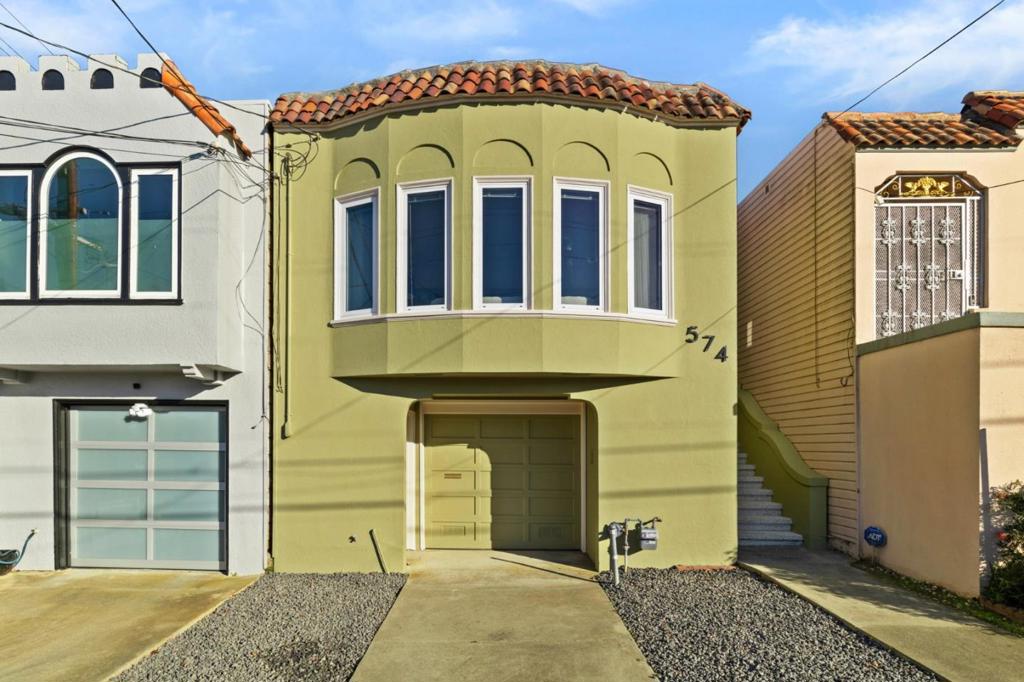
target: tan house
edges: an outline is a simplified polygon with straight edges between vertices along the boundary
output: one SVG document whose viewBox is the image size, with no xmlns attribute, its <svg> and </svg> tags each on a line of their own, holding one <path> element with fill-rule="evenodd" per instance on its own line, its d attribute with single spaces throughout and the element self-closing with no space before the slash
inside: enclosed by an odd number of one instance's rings
<svg viewBox="0 0 1024 682">
<path fill-rule="evenodd" d="M 989 487 L 1024 476 L 1024 149 L 1024 92 L 982 91 L 967 93 L 961 113 L 829 113 L 740 204 L 738 215 L 738 308 L 741 397 L 763 410 L 761 430 L 782 432 L 775 440 L 760 438 L 752 426 L 740 441 L 788 514 L 816 516 L 830 544 L 855 556 L 869 556 L 896 570 L 971 595 L 978 594 L 994 532 L 984 511 Z M 885 532 L 885 546 L 868 545 L 864 533 L 871 526 Z M 786 458 L 787 449 L 814 473 L 802 478 Z M 827 505 L 815 475 L 827 478 Z"/>
</svg>

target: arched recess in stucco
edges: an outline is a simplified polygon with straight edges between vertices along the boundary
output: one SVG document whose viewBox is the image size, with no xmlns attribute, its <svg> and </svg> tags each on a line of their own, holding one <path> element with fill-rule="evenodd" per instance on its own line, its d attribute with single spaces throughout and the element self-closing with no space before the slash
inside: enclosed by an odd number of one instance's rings
<svg viewBox="0 0 1024 682">
<path fill-rule="evenodd" d="M 573 141 L 562 146 L 556 153 L 553 165 L 554 174 L 575 177 L 583 177 L 607 174 L 610 170 L 610 164 L 604 153 L 592 144 L 580 141 Z"/>
<path fill-rule="evenodd" d="M 506 139 L 493 139 L 480 146 L 473 159 L 473 166 L 480 168 L 511 167 L 533 167 L 533 162 L 532 156 L 524 146 L 512 140 Z"/>
<path fill-rule="evenodd" d="M 649 152 L 641 152 L 634 155 L 631 162 L 630 182 L 654 188 L 665 187 L 671 187 L 673 183 L 672 175 L 668 166 L 662 158 Z"/>
<path fill-rule="evenodd" d="M 442 169 L 446 170 L 454 168 L 453 156 L 441 146 L 432 144 L 424 144 L 414 147 L 402 156 L 397 165 L 397 174 L 409 174 L 421 172 L 436 172 Z"/>
<path fill-rule="evenodd" d="M 381 176 L 379 168 L 370 159 L 362 158 L 357 158 L 348 162 L 336 176 L 334 187 L 336 192 L 356 191 L 377 183 Z"/>
</svg>

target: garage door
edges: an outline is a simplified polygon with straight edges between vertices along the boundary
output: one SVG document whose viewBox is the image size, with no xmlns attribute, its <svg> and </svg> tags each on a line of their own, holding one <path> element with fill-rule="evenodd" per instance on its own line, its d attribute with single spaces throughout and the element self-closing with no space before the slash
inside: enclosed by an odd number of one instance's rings
<svg viewBox="0 0 1024 682">
<path fill-rule="evenodd" d="M 131 417 L 126 406 L 79 406 L 69 410 L 68 489 L 70 562 L 71 566 L 106 567 L 225 569 L 226 412 L 220 407 L 153 407 L 153 414 L 143 418 Z"/>
<path fill-rule="evenodd" d="M 579 417 L 566 415 L 548 416 L 494 416 L 428 415 L 425 424 L 426 508 L 427 548 L 578 549 L 580 545 L 580 456 Z"/>
</svg>

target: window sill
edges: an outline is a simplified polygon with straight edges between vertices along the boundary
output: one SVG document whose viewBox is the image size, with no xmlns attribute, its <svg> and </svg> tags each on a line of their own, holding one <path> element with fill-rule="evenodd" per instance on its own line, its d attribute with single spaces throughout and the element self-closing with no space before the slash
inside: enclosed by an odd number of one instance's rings
<svg viewBox="0 0 1024 682">
<path fill-rule="evenodd" d="M 112 298 L 38 298 L 6 299 L 0 298 L 0 307 L 9 305 L 22 306 L 39 306 L 60 305 L 64 306 L 85 305 L 130 306 L 172 306 L 183 305 L 184 301 L 180 298 L 166 299 L 134 299 Z"/>
<path fill-rule="evenodd" d="M 418 311 L 345 318 L 330 321 L 327 326 L 333 328 L 388 321 L 399 320 L 451 319 L 490 317 L 500 317 L 534 319 L 580 319 L 628 322 L 661 326 L 677 326 L 677 320 L 663 317 L 646 317 L 621 313 L 582 310 L 578 311 L 561 310 L 484 309 L 480 310 L 446 311 L 426 312 Z"/>
</svg>

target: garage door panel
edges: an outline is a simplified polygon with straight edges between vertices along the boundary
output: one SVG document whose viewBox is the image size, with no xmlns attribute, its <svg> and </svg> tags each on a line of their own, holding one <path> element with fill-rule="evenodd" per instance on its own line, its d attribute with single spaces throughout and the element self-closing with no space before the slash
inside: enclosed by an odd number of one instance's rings
<svg viewBox="0 0 1024 682">
<path fill-rule="evenodd" d="M 574 416 L 444 416 L 427 416 L 425 451 L 427 471 L 426 504 L 427 547 L 523 549 L 573 549 L 579 546 L 579 508 L 580 486 L 579 418 Z M 465 469 L 454 471 L 446 467 L 456 461 L 466 466 L 465 450 L 475 450 L 472 480 Z M 453 502 L 455 484 L 466 499 Z M 461 442 L 451 436 L 457 432 L 468 434 Z M 445 474 L 464 474 L 461 479 L 445 479 Z M 459 460 L 452 459 L 453 448 L 460 448 Z"/>
<path fill-rule="evenodd" d="M 544 491 L 555 491 L 570 492 L 575 489 L 575 478 L 574 471 L 570 469 L 559 469 L 535 468 L 529 471 L 529 478 L 528 485 L 531 490 Z"/>
<path fill-rule="evenodd" d="M 577 506 L 574 499 L 565 497 L 534 497 L 529 498 L 529 515 L 535 517 L 554 517 L 574 522 L 577 514 Z"/>
<path fill-rule="evenodd" d="M 69 407 L 68 461 L 70 564 L 74 566 L 104 567 L 226 569 L 226 492 L 227 414 L 224 408 L 212 406 L 154 406 L 151 414 L 145 417 L 130 416 L 127 404 Z"/>
<path fill-rule="evenodd" d="M 516 496 L 506 497 L 496 496 L 491 498 L 491 509 L 492 517 L 496 519 L 500 517 L 521 517 L 527 515 L 527 500 L 523 497 L 518 495 Z"/>
<path fill-rule="evenodd" d="M 559 465 L 571 468 L 575 466 L 575 461 L 578 457 L 578 452 L 573 449 L 567 448 L 563 442 L 557 441 L 553 442 L 533 442 L 529 448 L 529 463 L 540 465 Z"/>
<path fill-rule="evenodd" d="M 525 491 L 527 486 L 527 470 L 523 467 L 495 467 L 490 473 L 490 489 L 495 492 L 520 491 Z"/>
<path fill-rule="evenodd" d="M 474 417 L 445 416 L 445 417 L 431 419 L 428 433 L 431 438 L 476 438 L 479 434 L 479 419 Z"/>
<path fill-rule="evenodd" d="M 563 416 L 541 416 L 539 417 L 531 417 L 529 421 L 529 437 L 533 439 L 573 439 L 577 435 L 578 421 L 574 419 L 568 419 Z"/>
<path fill-rule="evenodd" d="M 429 478 L 429 482 L 433 491 L 437 494 L 444 494 L 463 493 L 472 494 L 477 488 L 477 472 L 471 471 L 431 471 Z"/>
<path fill-rule="evenodd" d="M 486 416 L 480 418 L 480 437 L 485 438 L 521 438 L 526 437 L 527 419 L 523 417 L 500 416 L 490 417 Z"/>
<path fill-rule="evenodd" d="M 430 464 L 432 469 L 461 469 L 474 470 L 477 462 L 477 454 L 475 449 L 463 443 L 447 445 L 436 445 L 432 447 Z"/>
</svg>

